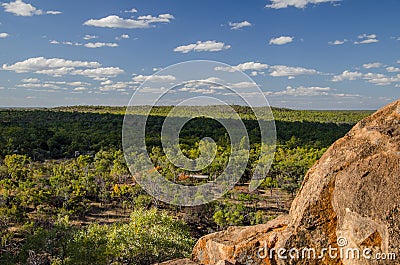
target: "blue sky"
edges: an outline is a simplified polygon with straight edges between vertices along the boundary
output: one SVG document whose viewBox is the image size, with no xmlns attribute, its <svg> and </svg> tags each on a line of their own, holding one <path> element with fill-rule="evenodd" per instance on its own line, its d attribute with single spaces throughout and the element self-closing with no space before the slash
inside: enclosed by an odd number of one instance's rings
<svg viewBox="0 0 400 265">
<path fill-rule="evenodd" d="M 399 98 L 400 84 L 400 0 L 344 0 L 340 1 L 314 0 L 192 1 L 164 0 L 128 1 L 85 0 L 77 2 L 61 0 L 16 0 L 0 2 L 0 107 L 27 106 L 94 105 L 127 105 L 131 96 L 145 78 L 159 69 L 173 64 L 191 60 L 213 60 L 229 64 L 251 76 L 260 87 L 272 106 L 302 109 L 377 109 Z"/>
</svg>

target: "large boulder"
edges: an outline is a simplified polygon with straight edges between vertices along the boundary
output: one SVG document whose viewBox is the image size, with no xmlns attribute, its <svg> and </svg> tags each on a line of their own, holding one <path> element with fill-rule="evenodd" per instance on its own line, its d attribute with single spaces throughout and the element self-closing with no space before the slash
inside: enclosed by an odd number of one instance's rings
<svg viewBox="0 0 400 265">
<path fill-rule="evenodd" d="M 289 215 L 272 221 L 264 225 L 249 227 L 233 227 L 225 231 L 208 235 L 200 239 L 193 250 L 193 261 L 199 264 L 215 264 L 222 261 L 237 264 L 340 264 L 348 265 L 357 264 L 400 264 L 400 123 L 400 100 L 389 105 L 367 118 L 361 121 L 345 136 L 334 143 L 314 166 L 308 172 L 301 188 L 292 205 Z M 387 255 L 383 261 L 374 258 Z M 395 255 L 398 260 L 392 260 Z"/>
<path fill-rule="evenodd" d="M 193 251 L 193 259 L 197 262 L 203 264 L 216 264 L 221 261 L 225 261 L 234 264 L 256 264 L 260 259 L 257 255 L 259 248 L 265 245 L 272 248 L 275 244 L 278 237 L 277 235 L 287 227 L 287 216 L 281 216 L 265 224 L 246 227 L 229 227 L 227 230 L 207 235 L 201 238 L 196 244 Z"/>
</svg>

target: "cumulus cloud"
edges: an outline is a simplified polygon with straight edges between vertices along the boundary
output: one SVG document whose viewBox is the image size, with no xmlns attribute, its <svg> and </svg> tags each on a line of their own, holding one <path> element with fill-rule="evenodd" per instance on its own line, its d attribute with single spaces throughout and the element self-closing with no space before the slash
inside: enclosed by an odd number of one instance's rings
<svg viewBox="0 0 400 265">
<path fill-rule="evenodd" d="M 80 75 L 96 79 L 110 77 L 114 77 L 120 74 L 124 73 L 124 71 L 117 67 L 101 67 L 101 64 L 97 62 L 83 61 L 78 61 L 68 60 L 57 58 L 52 58 L 50 59 L 42 57 L 37 57 L 35 58 L 31 58 L 11 65 L 3 64 L 2 69 L 4 70 L 13 71 L 17 73 L 25 73 L 30 72 L 38 74 L 42 74 L 55 76 L 74 75 Z"/>
<path fill-rule="evenodd" d="M 73 86 L 77 87 L 82 86 L 89 86 L 90 84 L 86 82 L 78 81 L 73 81 L 75 82 L 71 82 L 65 83 L 69 86 Z"/>
<path fill-rule="evenodd" d="M 343 40 L 337 40 L 329 42 L 330 45 L 342 45 L 349 40 L 345 39 Z"/>
<path fill-rule="evenodd" d="M 41 81 L 37 78 L 27 78 L 20 80 L 25 83 L 37 83 Z"/>
<path fill-rule="evenodd" d="M 215 52 L 224 50 L 229 49 L 232 47 L 222 42 L 218 42 L 214 40 L 213 41 L 209 41 L 201 42 L 203 41 L 198 41 L 194 44 L 185 45 L 177 47 L 173 50 L 176 52 L 187 53 L 195 51 L 196 52 Z"/>
<path fill-rule="evenodd" d="M 383 66 L 382 63 L 378 62 L 373 62 L 375 63 L 371 63 L 363 64 L 363 68 L 367 69 L 378 68 L 382 67 Z"/>
<path fill-rule="evenodd" d="M 26 3 L 21 0 L 15 0 L 17 1 L 7 3 L 3 3 L 1 4 L 4 8 L 5 11 L 13 14 L 17 16 L 30 16 L 37 15 L 50 14 L 55 15 L 63 13 L 59 11 L 44 11 L 40 9 L 38 9 L 30 4 Z"/>
<path fill-rule="evenodd" d="M 346 80 L 350 80 L 352 81 L 362 77 L 364 75 L 361 73 L 356 71 L 356 72 L 347 71 L 347 70 L 342 73 L 342 74 L 334 76 L 332 80 L 334 82 L 338 82 Z"/>
<path fill-rule="evenodd" d="M 98 36 L 94 35 L 86 35 L 82 38 L 85 40 L 90 40 L 98 38 Z"/>
<path fill-rule="evenodd" d="M 314 75 L 319 73 L 317 70 L 313 69 L 309 69 L 301 67 L 292 67 L 281 65 L 277 65 L 273 66 L 270 66 L 270 75 L 276 77 L 281 77 L 286 76 L 291 77 L 301 75 Z"/>
<path fill-rule="evenodd" d="M 123 34 L 114 38 L 116 39 L 114 40 L 128 39 L 131 37 L 127 34 Z"/>
<path fill-rule="evenodd" d="M 282 37 L 272 38 L 269 42 L 269 44 L 272 45 L 282 45 L 287 44 L 293 42 L 294 38 L 295 37 L 285 36 L 280 36 Z"/>
<path fill-rule="evenodd" d="M 111 15 L 104 18 L 98 19 L 91 19 L 85 22 L 84 21 L 84 25 L 91 26 L 109 28 L 124 28 L 128 29 L 147 28 L 154 26 L 153 24 L 158 23 L 169 23 L 175 17 L 170 14 L 161 14 L 156 17 L 150 15 L 144 16 L 140 16 L 136 19 L 125 19 L 120 17 L 116 15 Z"/>
<path fill-rule="evenodd" d="M 2 69 L 5 70 L 14 71 L 18 73 L 31 72 L 36 72 L 42 70 L 62 68 L 73 68 L 77 67 L 88 68 L 94 68 L 102 66 L 97 62 L 80 61 L 64 60 L 66 59 L 54 58 L 49 59 L 42 57 L 36 57 L 34 58 L 30 58 L 26 60 L 16 63 L 12 65 L 3 64 Z"/>
<path fill-rule="evenodd" d="M 50 43 L 53 44 L 58 45 L 63 44 L 61 45 L 77 46 L 82 46 L 82 43 L 73 42 L 69 41 L 64 41 L 50 40 Z"/>
<path fill-rule="evenodd" d="M 150 24 L 153 23 L 169 23 L 173 18 L 174 20 L 174 16 L 170 14 L 160 14 L 159 16 L 155 17 L 151 15 L 140 16 L 139 15 L 138 20 L 143 21 Z"/>
<path fill-rule="evenodd" d="M 137 9 L 133 8 L 129 10 L 126 10 L 123 12 L 128 13 L 136 13 L 139 11 Z"/>
<path fill-rule="evenodd" d="M 364 79 L 368 80 L 368 82 L 379 86 L 390 85 L 390 84 L 400 82 L 400 73 L 399 75 L 390 77 L 383 74 L 377 73 L 368 73 L 363 76 Z"/>
<path fill-rule="evenodd" d="M 183 92 L 197 93 L 204 94 L 215 94 L 216 92 L 216 90 L 212 88 L 202 88 L 187 86 L 181 88 L 179 88 L 178 91 Z"/>
<path fill-rule="evenodd" d="M 51 75 L 56 77 L 60 77 L 69 74 L 74 68 L 72 67 L 60 67 L 62 68 L 57 68 L 49 69 L 39 70 L 34 73 L 40 74 Z"/>
<path fill-rule="evenodd" d="M 111 82 L 110 84 L 106 84 L 101 87 L 100 86 L 100 91 L 117 91 L 121 92 L 126 91 L 129 85 L 129 82 L 121 82 L 113 83 Z"/>
<path fill-rule="evenodd" d="M 328 92 L 332 90 L 330 87 L 305 87 L 301 86 L 297 88 L 294 88 L 290 86 L 288 86 L 285 91 L 280 91 L 273 94 L 278 95 L 282 95 L 301 96 L 313 96 L 326 95 L 330 94 Z"/>
<path fill-rule="evenodd" d="M 237 30 L 245 27 L 249 27 L 253 25 L 251 23 L 247 21 L 242 21 L 244 22 L 238 22 L 232 23 L 234 22 L 229 22 L 229 26 L 230 26 L 232 30 Z"/>
<path fill-rule="evenodd" d="M 77 91 L 85 91 L 89 89 L 90 88 L 84 87 L 76 87 L 72 90 Z"/>
<path fill-rule="evenodd" d="M 78 69 L 71 72 L 72 75 L 80 75 L 95 79 L 100 80 L 103 78 L 115 77 L 116 76 L 124 73 L 124 71 L 118 67 L 99 67 L 101 68 L 89 69 Z"/>
<path fill-rule="evenodd" d="M 46 11 L 46 14 L 56 15 L 61 14 L 63 13 L 59 11 Z"/>
<path fill-rule="evenodd" d="M 400 72 L 400 68 L 394 67 L 388 67 L 385 69 L 389 72 L 393 73 L 397 72 Z"/>
<path fill-rule="evenodd" d="M 359 41 L 355 41 L 354 44 L 365 44 L 376 43 L 380 41 L 377 39 L 377 35 L 373 34 L 367 35 L 368 34 L 363 34 L 358 36 Z"/>
<path fill-rule="evenodd" d="M 290 7 L 288 6 L 292 6 L 298 8 L 304 8 L 309 4 L 316 4 L 330 2 L 330 3 L 342 1 L 340 0 L 270 0 L 271 4 L 267 5 L 266 4 L 266 8 L 280 9 Z"/>
<path fill-rule="evenodd" d="M 258 85 L 252 82 L 238 82 L 240 83 L 235 83 L 229 84 L 228 88 L 229 87 L 231 88 L 242 89 L 249 88 L 253 88 L 257 86 Z"/>
<path fill-rule="evenodd" d="M 132 78 L 132 80 L 136 83 L 141 83 L 147 80 L 148 79 L 152 82 L 159 82 L 157 83 L 170 82 L 176 80 L 176 77 L 171 75 L 159 75 L 149 76 L 141 75 L 137 75 Z"/>
<path fill-rule="evenodd" d="M 0 33 L 0 38 L 6 38 L 10 35 L 8 33 Z"/>
<path fill-rule="evenodd" d="M 272 95 L 270 94 L 281 96 L 295 96 L 293 97 L 302 96 L 321 96 L 338 97 L 342 98 L 345 97 L 356 98 L 363 97 L 357 94 L 356 94 L 334 93 L 335 89 L 333 89 L 329 87 L 322 87 L 316 86 L 306 87 L 302 86 L 295 88 L 288 86 L 285 90 L 273 93 L 274 92 L 269 92 L 268 94 Z"/>
<path fill-rule="evenodd" d="M 255 71 L 256 75 L 257 75 L 259 70 L 260 71 L 267 69 L 269 67 L 267 64 L 263 64 L 258 62 L 246 62 L 232 67 L 226 66 L 228 67 L 216 67 L 215 69 L 216 71 L 235 72 L 236 70 L 245 71 L 249 70 L 250 71 Z"/>
<path fill-rule="evenodd" d="M 86 43 L 84 46 L 88 48 L 93 48 L 110 47 L 118 47 L 118 44 L 116 43 L 106 43 L 100 42 L 96 42 L 94 43 Z"/>
<path fill-rule="evenodd" d="M 53 84 L 49 84 L 33 83 L 27 83 L 23 84 L 16 85 L 17 87 L 28 88 L 44 88 L 57 89 L 61 88 L 57 85 Z"/>
</svg>

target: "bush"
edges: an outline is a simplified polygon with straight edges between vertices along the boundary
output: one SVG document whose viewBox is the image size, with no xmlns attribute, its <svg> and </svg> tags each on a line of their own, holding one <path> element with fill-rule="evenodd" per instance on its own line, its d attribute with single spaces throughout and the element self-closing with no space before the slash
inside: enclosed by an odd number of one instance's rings
<svg viewBox="0 0 400 265">
<path fill-rule="evenodd" d="M 187 228 L 185 224 L 172 218 L 166 214 L 153 209 L 148 211 L 141 210 L 135 211 L 131 214 L 131 221 L 126 224 L 116 224 L 109 226 L 96 224 L 90 225 L 87 229 L 79 231 L 75 236 L 73 242 L 70 246 L 70 259 L 68 264 L 150 264 L 176 258 L 188 257 L 194 244 L 194 240 L 190 236 Z"/>
<path fill-rule="evenodd" d="M 38 264 L 91 265 L 126 264 L 139 265 L 151 264 L 177 258 L 188 257 L 195 242 L 191 237 L 185 224 L 172 218 L 165 213 L 153 209 L 148 211 L 142 210 L 134 211 L 131 216 L 131 221 L 127 223 L 118 223 L 111 225 L 92 224 L 82 229 L 73 228 L 69 223 L 68 218 L 55 224 L 50 229 L 36 228 L 32 225 L 26 229 L 30 234 L 17 257 L 0 257 L 0 264 Z"/>
</svg>

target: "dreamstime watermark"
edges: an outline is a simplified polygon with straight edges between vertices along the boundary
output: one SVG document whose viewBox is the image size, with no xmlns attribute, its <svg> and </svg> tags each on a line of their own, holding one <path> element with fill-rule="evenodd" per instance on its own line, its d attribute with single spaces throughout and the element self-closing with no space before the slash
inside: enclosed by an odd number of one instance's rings
<svg viewBox="0 0 400 265">
<path fill-rule="evenodd" d="M 233 106 L 237 105 L 246 106 L 250 108 L 258 123 L 260 138 L 259 146 L 258 160 L 252 169 L 252 175 L 249 189 L 254 190 L 261 184 L 271 165 L 274 156 L 276 140 L 275 124 L 272 113 L 264 93 L 254 81 L 247 75 L 234 67 L 214 61 L 189 61 L 170 66 L 145 79 L 132 96 L 124 118 L 122 143 L 125 156 L 131 174 L 135 176 L 136 181 L 151 195 L 160 200 L 174 205 L 189 206 L 205 204 L 219 198 L 228 191 L 234 187 L 244 173 L 249 161 L 250 151 L 250 140 L 245 123 Z M 161 131 L 161 138 L 162 149 L 175 174 L 183 171 L 193 175 L 199 174 L 217 158 L 217 145 L 215 140 L 207 137 L 201 140 L 199 144 L 200 156 L 196 159 L 191 159 L 184 155 L 180 147 L 180 133 L 183 127 L 191 120 L 195 118 L 206 118 L 218 121 L 225 129 L 229 138 L 229 144 L 230 155 L 225 169 L 214 176 L 207 176 L 209 181 L 201 185 L 182 185 L 163 176 L 157 168 L 164 166 L 154 164 L 147 149 L 146 141 L 148 137 L 146 128 L 156 106 L 173 106 L 164 121 Z M 196 108 L 189 108 L 185 106 L 200 106 Z M 139 76 L 137 80 L 145 77 Z"/>
<path fill-rule="evenodd" d="M 307 247 L 301 249 L 295 248 L 288 249 L 284 248 L 268 248 L 267 246 L 261 247 L 257 250 L 257 254 L 258 258 L 263 259 L 267 258 L 271 260 L 276 258 L 279 260 L 321 260 L 325 259 L 338 260 L 336 259 L 345 260 L 383 260 L 392 260 L 392 261 L 397 259 L 396 253 L 387 253 L 377 252 L 372 249 L 367 247 L 362 249 L 349 247 L 348 240 L 342 236 L 337 239 L 337 248 L 330 245 L 326 248 L 322 248 L 321 250 L 317 250 L 314 248 L 305 248 Z"/>
</svg>

